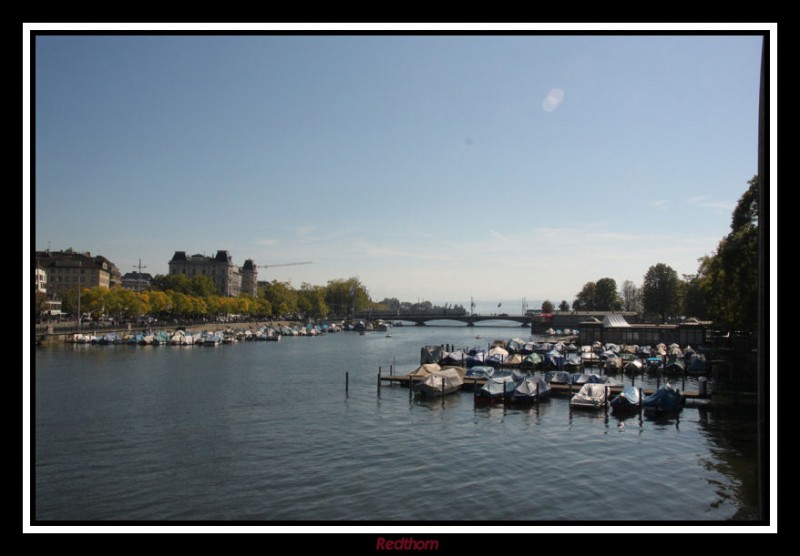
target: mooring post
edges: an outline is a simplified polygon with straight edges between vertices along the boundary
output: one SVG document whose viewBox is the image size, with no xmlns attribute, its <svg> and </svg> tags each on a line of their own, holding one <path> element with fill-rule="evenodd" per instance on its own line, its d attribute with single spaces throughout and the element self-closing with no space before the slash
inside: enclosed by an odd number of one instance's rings
<svg viewBox="0 0 800 556">
<path fill-rule="evenodd" d="M 380 397 L 381 377 L 381 371 L 379 366 L 379 371 L 377 377 L 377 396 Z"/>
<path fill-rule="evenodd" d="M 349 396 L 349 372 L 346 372 L 346 396 Z"/>
<path fill-rule="evenodd" d="M 408 385 L 409 395 L 409 401 L 411 401 L 413 392 L 413 378 L 410 374 L 409 377 Z"/>
<path fill-rule="evenodd" d="M 640 386 L 639 391 L 639 417 L 641 422 L 642 413 L 643 409 L 643 402 L 644 398 L 643 394 L 643 390 Z"/>
</svg>

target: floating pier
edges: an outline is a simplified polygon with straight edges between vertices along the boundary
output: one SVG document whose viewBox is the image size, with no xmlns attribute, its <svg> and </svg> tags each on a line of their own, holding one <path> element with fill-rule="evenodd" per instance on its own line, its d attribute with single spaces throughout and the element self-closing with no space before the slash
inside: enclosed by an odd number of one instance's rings
<svg viewBox="0 0 800 556">
<path fill-rule="evenodd" d="M 403 375 L 385 376 L 379 376 L 379 383 L 389 383 L 389 385 L 397 384 L 404 387 L 408 387 L 415 382 L 422 382 L 422 378 L 409 375 Z M 696 405 L 704 405 L 710 402 L 711 397 L 709 394 L 701 395 L 699 391 L 686 391 L 680 390 L 687 404 Z M 551 390 L 552 394 L 569 395 L 576 393 L 580 390 L 581 385 L 574 385 L 555 383 L 551 383 Z M 476 390 L 485 384 L 486 379 L 482 378 L 476 378 L 466 377 L 461 390 L 472 391 Z M 609 396 L 620 394 L 626 385 L 607 385 Z M 643 387 L 642 392 L 645 396 L 650 395 L 656 392 L 657 388 L 647 387 Z"/>
</svg>

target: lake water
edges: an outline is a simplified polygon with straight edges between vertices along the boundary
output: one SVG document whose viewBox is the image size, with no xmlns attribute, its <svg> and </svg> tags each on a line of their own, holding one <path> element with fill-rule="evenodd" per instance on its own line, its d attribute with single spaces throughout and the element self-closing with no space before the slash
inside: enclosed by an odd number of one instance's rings
<svg viewBox="0 0 800 556">
<path fill-rule="evenodd" d="M 757 520 L 759 514 L 758 433 L 754 410 L 687 406 L 676 418 L 619 418 L 603 412 L 570 411 L 568 397 L 555 396 L 534 407 L 475 406 L 470 391 L 427 402 L 409 398 L 409 389 L 383 384 L 378 395 L 377 372 L 404 374 L 418 366 L 421 347 L 428 344 L 487 345 L 492 339 L 528 338 L 522 327 L 395 327 L 390 338 L 377 331 L 362 336 L 345 332 L 315 337 L 287 337 L 278 342 L 249 342 L 213 347 L 67 345 L 38 348 L 34 355 L 32 444 L 33 472 L 31 498 L 34 520 L 47 523 L 116 521 L 306 523 L 489 523 L 493 524 L 597 522 L 634 523 L 643 521 L 691 523 Z M 689 381 L 684 389 L 696 390 L 696 382 Z M 345 372 L 349 372 L 349 390 L 345 391 Z"/>
</svg>

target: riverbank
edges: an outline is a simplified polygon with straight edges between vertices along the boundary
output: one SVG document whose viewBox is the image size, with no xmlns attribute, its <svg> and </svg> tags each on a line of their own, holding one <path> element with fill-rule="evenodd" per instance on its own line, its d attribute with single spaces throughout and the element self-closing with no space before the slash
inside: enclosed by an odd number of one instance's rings
<svg viewBox="0 0 800 556">
<path fill-rule="evenodd" d="M 280 328 L 295 328 L 305 325 L 301 321 L 278 320 L 267 320 L 263 321 L 251 321 L 231 323 L 193 323 L 160 325 L 143 327 L 130 324 L 123 326 L 97 326 L 85 325 L 79 328 L 75 325 L 69 326 L 49 326 L 45 327 L 37 326 L 33 340 L 36 345 L 47 345 L 69 343 L 75 334 L 93 334 L 97 335 L 116 334 L 120 336 L 145 332 L 156 332 L 161 331 L 174 332 L 180 329 L 201 332 L 206 331 L 211 333 L 228 331 L 237 332 L 254 331 L 263 327 Z"/>
</svg>

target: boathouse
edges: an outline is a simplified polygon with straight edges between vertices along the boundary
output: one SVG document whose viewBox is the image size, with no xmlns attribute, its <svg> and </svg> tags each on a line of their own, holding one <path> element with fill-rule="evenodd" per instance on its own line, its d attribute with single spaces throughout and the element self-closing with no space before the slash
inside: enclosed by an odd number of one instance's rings
<svg viewBox="0 0 800 556">
<path fill-rule="evenodd" d="M 589 319 L 580 323 L 580 337 L 582 343 L 588 344 L 598 341 L 603 344 L 655 345 L 659 343 L 671 344 L 676 343 L 682 346 L 690 345 L 694 346 L 706 344 L 706 330 L 709 323 L 699 321 L 693 318 L 685 320 L 678 324 L 660 324 L 644 323 L 630 324 L 621 314 L 606 314 L 602 321 L 596 318 Z"/>
</svg>

